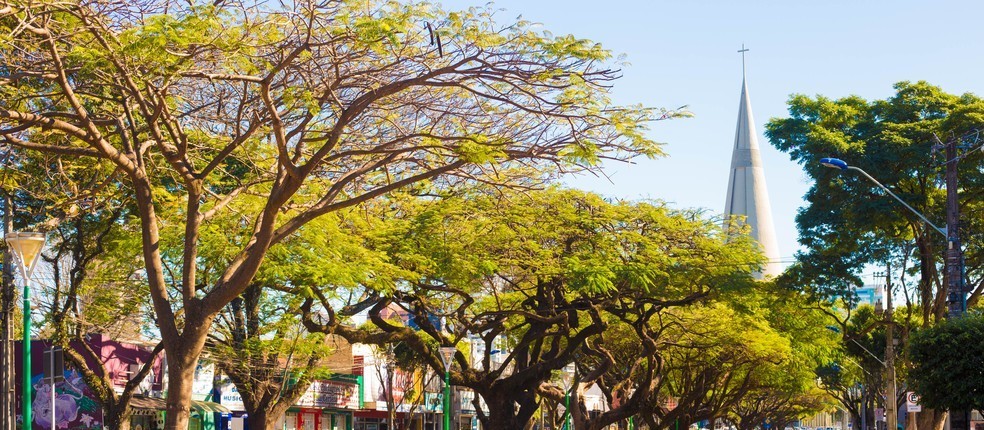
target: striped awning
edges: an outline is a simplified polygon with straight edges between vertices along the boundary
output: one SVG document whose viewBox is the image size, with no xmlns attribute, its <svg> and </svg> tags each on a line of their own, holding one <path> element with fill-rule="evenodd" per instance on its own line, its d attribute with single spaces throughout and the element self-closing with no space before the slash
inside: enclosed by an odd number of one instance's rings
<svg viewBox="0 0 984 430">
<path fill-rule="evenodd" d="M 141 396 L 135 396 L 130 400 L 130 405 L 133 410 L 133 415 L 152 415 L 157 412 L 166 410 L 166 403 L 165 399 Z M 212 402 L 191 400 L 191 410 L 206 413 L 231 413 L 231 410 L 220 404 Z"/>
</svg>

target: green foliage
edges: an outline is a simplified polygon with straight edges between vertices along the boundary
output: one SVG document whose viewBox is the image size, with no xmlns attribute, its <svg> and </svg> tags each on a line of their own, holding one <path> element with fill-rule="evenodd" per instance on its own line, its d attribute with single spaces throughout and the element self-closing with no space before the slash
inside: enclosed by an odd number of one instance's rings
<svg viewBox="0 0 984 430">
<path fill-rule="evenodd" d="M 921 395 L 921 403 L 926 407 L 944 409 L 973 410 L 984 408 L 984 341 L 984 314 L 973 312 L 961 317 L 946 320 L 934 326 L 922 329 L 912 336 L 909 347 L 909 353 L 914 366 L 909 375 L 909 380 L 914 390 Z"/>
<path fill-rule="evenodd" d="M 285 350 L 284 335 L 299 337 L 293 312 L 316 298 L 330 305 L 377 299 L 444 316 L 476 294 L 478 305 L 494 311 L 522 304 L 532 290 L 552 288 L 550 300 L 561 302 L 612 297 L 624 290 L 653 301 L 705 295 L 715 286 L 747 284 L 747 273 L 728 264 L 757 264 L 754 252 L 742 241 L 731 242 L 709 223 L 654 206 L 603 203 L 596 195 L 554 195 L 524 209 L 501 210 L 493 199 L 460 200 L 391 222 L 377 217 L 410 210 L 393 203 L 409 195 L 451 195 L 475 183 L 531 190 L 560 172 L 598 168 L 598 160 L 662 155 L 661 147 L 645 133 L 649 122 L 685 115 L 678 111 L 614 105 L 608 96 L 618 75 L 608 51 L 595 43 L 572 36 L 556 37 L 525 22 L 497 24 L 492 6 L 451 13 L 430 4 L 380 0 L 284 3 L 272 7 L 262 2 L 191 2 L 109 0 L 101 2 L 15 2 L 0 21 L 6 59 L 0 82 L 0 141 L 24 150 L 56 155 L 67 170 L 83 171 L 97 163 L 104 174 L 120 181 L 121 201 L 136 202 L 123 216 L 114 252 L 130 247 L 118 270 L 128 269 L 138 254 L 143 267 L 128 274 L 147 283 L 160 336 L 169 355 L 188 359 L 174 362 L 173 374 L 186 375 L 220 314 L 233 350 L 273 361 Z M 253 288 L 269 288 L 279 293 L 254 294 L 257 316 L 229 315 L 231 305 Z M 167 398 L 186 408 L 191 395 L 174 382 Z M 571 330 L 581 330 L 584 309 L 565 310 Z M 500 320 L 511 328 L 524 328 L 518 312 Z M 168 414 L 168 426 L 184 427 L 187 414 Z M 240 337 L 244 320 L 259 324 Z M 478 295 L 503 289 L 498 301 Z M 547 226 L 534 225 L 543 216 L 557 216 Z M 658 222 L 665 230 L 648 230 L 647 222 Z M 595 210 L 601 217 L 580 219 Z"/>
<path fill-rule="evenodd" d="M 572 190 L 551 189 L 543 192 L 510 195 L 506 199 L 488 194 L 473 194 L 426 206 L 410 219 L 395 222 L 399 230 L 388 233 L 394 262 L 427 278 L 438 279 L 473 293 L 489 275 L 516 277 L 515 288 L 528 284 L 532 288 L 537 280 L 557 276 L 562 277 L 570 293 L 597 294 L 643 294 L 670 300 L 693 293 L 695 285 L 716 284 L 722 291 L 740 285 L 735 267 L 753 267 L 747 261 L 761 258 L 748 242 L 736 237 L 726 243 L 710 221 L 697 218 L 695 214 L 670 210 L 664 206 L 650 203 L 606 202 L 597 196 Z"/>
<path fill-rule="evenodd" d="M 535 191 L 517 191 L 480 187 L 435 199 L 398 193 L 366 210 L 369 228 L 363 229 L 361 243 L 368 249 L 385 252 L 383 277 L 389 276 L 393 285 L 324 285 L 319 293 L 370 299 L 370 314 L 384 321 L 355 328 L 327 325 L 321 330 L 339 332 L 354 342 L 399 343 L 428 365 L 440 370 L 434 351 L 437 345 L 465 346 L 464 336 L 482 335 L 485 353 L 458 384 L 473 387 L 489 401 L 501 389 L 508 401 L 534 407 L 537 387 L 565 364 L 575 359 L 585 373 L 597 368 L 607 384 L 625 388 L 657 376 L 657 344 L 645 339 L 647 350 L 639 350 L 643 337 L 660 338 L 659 318 L 700 302 L 730 312 L 727 306 L 713 301 L 725 297 L 738 301 L 758 285 L 750 275 L 764 258 L 746 235 L 730 235 L 700 212 L 674 210 L 659 202 L 608 201 L 590 193 L 553 187 Z M 771 330 L 768 323 L 752 312 L 733 312 L 717 321 L 732 326 L 729 346 L 740 345 L 745 353 L 735 356 L 736 348 L 720 348 L 719 362 L 734 357 L 762 362 L 790 355 L 790 339 Z M 419 330 L 385 318 L 384 308 L 405 310 Z M 319 304 L 336 312 L 343 308 L 339 299 L 325 299 Z M 432 326 L 426 317 L 440 317 L 447 325 L 442 329 Z M 612 351 L 619 361 L 611 364 L 601 351 Z M 694 318 L 694 330 L 703 331 L 704 319 Z M 512 352 L 493 357 L 492 350 Z M 515 413 L 513 406 L 495 405 Z"/>
<path fill-rule="evenodd" d="M 984 116 L 984 103 L 973 94 L 951 95 L 925 82 L 901 82 L 895 85 L 896 94 L 884 100 L 868 101 L 855 96 L 838 99 L 793 95 L 789 101 L 789 117 L 770 119 L 765 131 L 772 144 L 803 166 L 806 173 L 814 182 L 805 197 L 809 203 L 796 217 L 800 241 L 807 249 L 778 281 L 785 286 L 807 291 L 822 299 L 851 298 L 851 288 L 862 284 L 859 275 L 865 266 L 890 260 L 918 269 L 924 297 L 944 297 L 932 293 L 937 265 L 941 262 L 944 238 L 859 173 L 828 168 L 818 164 L 821 158 L 834 156 L 865 170 L 914 208 L 939 224 L 943 224 L 945 193 L 940 184 L 945 165 L 939 148 L 934 148 L 934 133 L 942 140 L 960 138 L 968 149 L 981 144 L 972 132 L 984 125 L 976 121 Z M 964 220 L 975 225 L 980 223 L 975 195 L 981 194 L 980 152 L 967 152 L 959 164 Z M 973 229 L 964 228 L 962 234 L 968 254 L 968 274 L 976 266 L 980 237 Z"/>
</svg>

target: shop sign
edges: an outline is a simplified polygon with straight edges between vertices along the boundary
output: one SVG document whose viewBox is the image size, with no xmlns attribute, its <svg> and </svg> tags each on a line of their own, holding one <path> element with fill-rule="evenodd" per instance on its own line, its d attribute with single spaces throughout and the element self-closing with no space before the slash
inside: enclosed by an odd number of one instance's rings
<svg viewBox="0 0 984 430">
<path fill-rule="evenodd" d="M 356 385 L 333 381 L 314 381 L 309 387 L 302 397 L 296 403 L 297 406 L 305 407 L 324 408 L 341 408 L 358 409 L 357 389 Z"/>
</svg>

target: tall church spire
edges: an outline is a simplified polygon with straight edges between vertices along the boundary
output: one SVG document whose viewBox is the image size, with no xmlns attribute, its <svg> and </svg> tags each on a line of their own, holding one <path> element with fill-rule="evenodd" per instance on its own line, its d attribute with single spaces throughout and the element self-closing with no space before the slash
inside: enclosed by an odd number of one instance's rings
<svg viewBox="0 0 984 430">
<path fill-rule="evenodd" d="M 736 219 L 742 219 L 750 228 L 751 237 L 758 242 L 768 262 L 763 266 L 762 272 L 755 274 L 759 279 L 778 275 L 782 270 L 767 188 L 764 169 L 762 165 L 758 141 L 744 74 L 744 52 L 748 51 L 743 47 L 741 52 L 743 56 L 743 77 L 737 125 L 725 209 L 726 222 Z"/>
</svg>

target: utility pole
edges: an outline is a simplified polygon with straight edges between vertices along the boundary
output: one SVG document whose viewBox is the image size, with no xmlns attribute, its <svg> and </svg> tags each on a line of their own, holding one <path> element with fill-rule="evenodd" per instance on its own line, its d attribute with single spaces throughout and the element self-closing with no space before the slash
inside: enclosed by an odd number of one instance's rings
<svg viewBox="0 0 984 430">
<path fill-rule="evenodd" d="M 946 227 L 947 239 L 946 262 L 948 317 L 952 318 L 962 316 L 966 308 L 966 295 L 963 284 L 963 258 L 959 232 L 958 174 L 957 166 L 958 162 L 957 151 L 957 139 L 952 139 L 945 146 L 946 171 L 945 178 L 947 199 L 946 206 Z M 939 138 L 934 135 L 935 143 L 940 144 Z"/>
<path fill-rule="evenodd" d="M 14 430 L 16 423 L 16 406 L 14 392 L 15 388 L 14 379 L 15 370 L 13 340 L 14 335 L 13 329 L 15 298 L 13 276 L 13 257 L 8 246 L 3 252 L 2 267 L 2 281 L 0 281 L 0 338 L 0 349 L 2 373 L 0 377 L 0 417 L 0 430 Z M 0 196 L 4 201 L 3 211 L 2 230 L 5 236 L 12 231 L 12 198 L 6 190 L 0 188 Z"/>
<path fill-rule="evenodd" d="M 963 256 L 959 232 L 958 170 L 957 139 L 953 138 L 945 144 L 945 178 L 947 199 L 946 204 L 947 239 L 946 262 L 947 290 L 948 318 L 960 318 L 966 310 L 966 293 L 964 289 L 963 268 Z M 969 411 L 950 410 L 950 430 L 969 430 Z M 941 144 L 939 138 L 934 134 L 934 139 L 937 145 Z"/>
<path fill-rule="evenodd" d="M 894 326 L 891 275 L 891 263 L 888 262 L 886 268 L 886 310 L 885 314 L 887 322 L 886 331 L 886 339 L 885 368 L 888 373 L 886 380 L 888 387 L 886 391 L 886 400 L 885 404 L 886 414 L 886 424 L 887 430 L 897 430 L 897 391 L 895 367 L 894 336 Z"/>
</svg>

